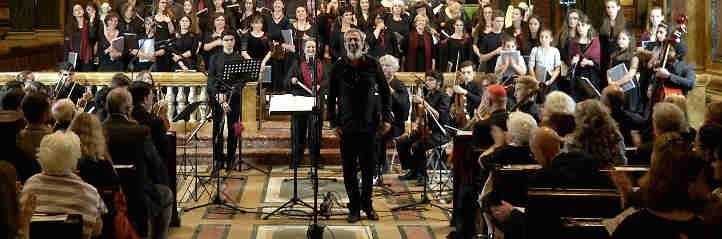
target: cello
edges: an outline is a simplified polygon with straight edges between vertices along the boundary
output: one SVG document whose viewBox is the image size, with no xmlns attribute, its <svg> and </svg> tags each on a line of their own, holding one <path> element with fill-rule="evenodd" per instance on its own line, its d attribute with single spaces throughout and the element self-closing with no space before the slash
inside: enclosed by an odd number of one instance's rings
<svg viewBox="0 0 722 239">
<path fill-rule="evenodd" d="M 669 60 L 669 53 L 672 48 L 674 44 L 681 42 L 683 36 L 687 35 L 687 31 L 688 17 L 685 15 L 680 15 L 676 18 L 676 22 L 678 25 L 674 32 L 670 34 L 663 44 L 663 49 L 655 59 L 651 60 L 657 64 L 651 64 L 661 68 L 666 69 L 667 64 Z M 659 102 L 663 100 L 666 96 L 675 94 L 679 95 L 683 95 L 681 89 L 668 87 L 664 84 L 666 80 L 662 78 L 656 77 L 656 81 L 658 82 L 657 86 L 652 95 L 653 102 Z"/>
</svg>

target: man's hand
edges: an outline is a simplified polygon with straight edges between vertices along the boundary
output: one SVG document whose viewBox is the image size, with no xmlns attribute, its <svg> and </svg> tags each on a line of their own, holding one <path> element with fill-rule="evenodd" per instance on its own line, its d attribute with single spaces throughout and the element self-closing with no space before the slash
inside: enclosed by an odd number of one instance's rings
<svg viewBox="0 0 722 239">
<path fill-rule="evenodd" d="M 385 122 L 381 125 L 381 129 L 380 129 L 382 134 L 384 134 L 388 133 L 391 127 L 390 123 L 386 122 Z"/>
<path fill-rule="evenodd" d="M 594 62 L 590 60 L 585 58 L 586 59 L 582 59 L 580 65 L 583 67 L 590 66 L 594 66 Z"/>
<path fill-rule="evenodd" d="M 656 75 L 655 73 L 656 77 L 658 77 L 664 79 L 668 79 L 670 76 L 670 74 L 668 70 L 664 68 L 657 68 L 656 70 L 655 68 Z"/>
<path fill-rule="evenodd" d="M 291 84 L 294 85 L 298 84 L 298 78 L 296 77 L 292 77 L 291 80 Z"/>
<path fill-rule="evenodd" d="M 467 90 L 464 89 L 458 85 L 456 85 L 452 88 L 454 92 L 454 93 L 458 94 L 465 95 L 467 94 Z"/>
<path fill-rule="evenodd" d="M 495 206 L 491 206 L 491 210 L 493 218 L 499 222 L 504 222 L 508 220 L 510 216 L 513 209 L 513 206 L 507 202 L 502 200 L 501 205 Z"/>
<path fill-rule="evenodd" d="M 580 57 L 581 56 L 577 55 L 573 57 L 571 61 L 572 66 L 573 65 L 579 63 L 580 59 Z"/>
</svg>

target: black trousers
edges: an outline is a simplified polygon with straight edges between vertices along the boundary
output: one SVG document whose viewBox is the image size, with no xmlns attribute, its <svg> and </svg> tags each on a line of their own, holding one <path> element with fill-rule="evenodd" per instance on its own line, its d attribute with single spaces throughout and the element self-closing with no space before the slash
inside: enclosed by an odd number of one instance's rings
<svg viewBox="0 0 722 239">
<path fill-rule="evenodd" d="M 221 166 L 225 163 L 228 168 L 232 167 L 235 160 L 235 155 L 238 144 L 238 137 L 235 132 L 233 125 L 240 120 L 242 110 L 240 90 L 236 90 L 234 89 L 230 99 L 225 99 L 229 102 L 231 110 L 228 112 L 224 112 L 221 105 L 217 101 L 214 94 L 212 97 L 213 123 L 213 159 L 217 166 Z M 227 139 L 224 143 L 223 132 L 223 125 L 222 125 L 224 113 L 226 117 L 225 122 L 228 128 Z M 225 155 L 223 149 L 223 144 L 227 143 Z"/>
<path fill-rule="evenodd" d="M 453 226 L 456 228 L 455 239 L 464 239 L 473 238 L 476 234 L 476 222 L 477 210 L 479 209 L 478 196 L 481 190 L 475 185 L 458 185 L 460 189 L 458 191 L 458 200 L 454 200 L 453 204 L 454 208 L 454 213 L 452 214 L 453 220 Z"/>
<path fill-rule="evenodd" d="M 376 138 L 377 136 L 375 132 L 343 132 L 340 138 L 340 148 L 345 186 L 349 200 L 348 208 L 351 213 L 357 213 L 360 209 L 367 210 L 373 209 L 372 202 L 372 179 L 374 174 L 376 163 Z M 357 177 L 357 168 L 361 169 L 362 183 L 359 191 L 359 181 Z"/>
<path fill-rule="evenodd" d="M 432 148 L 435 144 L 430 137 L 422 137 L 422 135 L 415 132 L 408 136 L 403 136 L 398 140 L 397 147 L 399 158 L 403 169 L 408 169 L 413 171 L 422 175 L 426 175 L 426 151 Z"/>
<path fill-rule="evenodd" d="M 312 117 L 314 113 L 308 112 L 298 112 L 292 114 L 291 123 L 292 157 L 291 167 L 294 168 L 298 167 L 299 162 L 303 160 L 305 150 L 308 146 L 312 162 L 317 165 L 320 164 L 324 164 L 320 154 L 320 143 L 321 137 L 319 127 L 321 127 L 318 117 Z"/>
</svg>

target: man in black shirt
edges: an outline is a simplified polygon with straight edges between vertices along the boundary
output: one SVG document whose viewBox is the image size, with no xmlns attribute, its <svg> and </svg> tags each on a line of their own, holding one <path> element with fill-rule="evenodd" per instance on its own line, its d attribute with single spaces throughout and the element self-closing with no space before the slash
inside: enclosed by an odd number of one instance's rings
<svg viewBox="0 0 722 239">
<path fill-rule="evenodd" d="M 352 223 L 360 220 L 360 210 L 363 209 L 370 220 L 378 220 L 378 216 L 373 208 L 371 199 L 372 187 L 372 180 L 375 166 L 376 136 L 379 131 L 385 133 L 389 130 L 393 117 L 391 113 L 391 96 L 381 68 L 375 58 L 362 54 L 364 35 L 360 30 L 353 28 L 344 34 L 346 54 L 336 61 L 331 72 L 331 77 L 327 104 L 328 120 L 339 136 L 345 187 L 350 201 L 348 207 L 350 212 L 347 221 Z M 362 176 L 362 187 L 360 191 L 358 186 L 357 169 L 360 165 Z"/>
<path fill-rule="evenodd" d="M 412 180 L 416 179 L 422 182 L 426 179 L 427 175 L 425 166 L 426 162 L 425 152 L 435 146 L 441 145 L 449 141 L 450 137 L 444 126 L 451 124 L 450 107 L 451 99 L 442 89 L 443 77 L 440 73 L 436 72 L 435 73 L 427 74 L 425 83 L 426 89 L 426 94 L 423 98 L 417 95 L 412 98 L 413 104 L 422 104 L 426 105 L 426 112 L 420 112 L 424 115 L 416 115 L 417 119 L 425 119 L 426 128 L 431 131 L 431 136 L 425 136 L 417 130 L 413 132 L 407 137 L 402 137 L 397 144 L 397 148 L 402 166 L 410 170 L 404 175 L 398 177 L 402 180 Z"/>
<path fill-rule="evenodd" d="M 479 105 L 481 101 L 482 89 L 483 86 L 478 82 L 474 80 L 476 74 L 473 62 L 469 61 L 465 61 L 461 63 L 459 75 L 463 81 L 463 85 L 458 85 L 453 87 L 454 93 L 462 95 L 466 97 L 466 109 L 468 116 L 468 118 L 472 118 L 475 110 Z"/>
<path fill-rule="evenodd" d="M 213 151 L 214 163 L 219 167 L 223 168 L 223 162 L 225 162 L 227 171 L 233 166 L 235 159 L 235 154 L 238 143 L 238 137 L 233 129 L 233 124 L 240 120 L 241 106 L 241 91 L 243 87 L 243 80 L 233 79 L 237 82 L 226 82 L 223 78 L 223 73 L 226 62 L 240 61 L 241 57 L 235 50 L 235 36 L 232 32 L 226 31 L 221 34 L 223 47 L 223 51 L 210 57 L 209 66 L 207 88 L 209 92 L 212 96 L 211 101 L 213 118 Z M 223 113 L 227 115 L 226 123 L 229 130 L 227 138 L 227 153 L 224 159 L 223 150 L 223 138 L 222 134 L 223 126 Z"/>
</svg>

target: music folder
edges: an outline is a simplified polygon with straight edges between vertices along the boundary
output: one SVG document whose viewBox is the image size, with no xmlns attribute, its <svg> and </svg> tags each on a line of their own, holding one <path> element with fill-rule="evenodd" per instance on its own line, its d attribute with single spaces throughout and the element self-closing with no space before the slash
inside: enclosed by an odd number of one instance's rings
<svg viewBox="0 0 722 239">
<path fill-rule="evenodd" d="M 290 94 L 285 94 L 281 95 L 272 95 L 269 104 L 269 113 L 277 113 L 300 112 L 308 112 L 312 111 L 314 104 L 314 97 L 298 96 Z"/>
<path fill-rule="evenodd" d="M 607 75 L 613 83 L 622 80 L 624 77 L 628 72 L 628 70 L 624 64 L 619 64 L 607 70 Z M 635 88 L 636 88 L 635 80 L 631 80 L 626 83 L 620 86 L 623 92 L 626 92 Z"/>
</svg>

